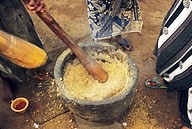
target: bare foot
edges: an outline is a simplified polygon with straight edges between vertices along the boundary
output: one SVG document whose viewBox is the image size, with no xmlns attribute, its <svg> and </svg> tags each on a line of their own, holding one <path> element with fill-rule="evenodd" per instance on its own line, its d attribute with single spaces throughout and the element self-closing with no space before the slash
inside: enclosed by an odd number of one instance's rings
<svg viewBox="0 0 192 129">
<path fill-rule="evenodd" d="M 182 129 L 192 129 L 190 128 L 189 128 L 183 125 L 181 128 Z"/>
<path fill-rule="evenodd" d="M 147 80 L 146 79 L 145 85 L 150 88 L 155 88 L 153 89 L 158 88 L 162 88 L 163 89 L 168 87 L 165 85 L 162 77 L 154 77 L 152 78 L 151 78 Z"/>
<path fill-rule="evenodd" d="M 150 85 L 154 86 L 158 86 L 160 85 L 156 82 L 158 82 L 165 85 L 163 81 L 163 79 L 164 78 L 160 77 L 156 79 L 156 77 L 155 77 L 148 79 L 147 84 Z M 154 80 L 155 80 L 155 81 L 154 82 Z"/>
</svg>

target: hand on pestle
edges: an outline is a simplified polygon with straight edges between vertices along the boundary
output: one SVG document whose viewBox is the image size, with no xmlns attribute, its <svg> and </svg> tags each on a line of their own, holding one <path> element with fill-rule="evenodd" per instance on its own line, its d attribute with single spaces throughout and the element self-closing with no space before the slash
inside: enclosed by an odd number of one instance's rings
<svg viewBox="0 0 192 129">
<path fill-rule="evenodd" d="M 40 12 L 44 12 L 45 10 L 45 5 L 43 0 L 23 0 L 24 3 L 29 10 L 35 13 Z"/>
</svg>

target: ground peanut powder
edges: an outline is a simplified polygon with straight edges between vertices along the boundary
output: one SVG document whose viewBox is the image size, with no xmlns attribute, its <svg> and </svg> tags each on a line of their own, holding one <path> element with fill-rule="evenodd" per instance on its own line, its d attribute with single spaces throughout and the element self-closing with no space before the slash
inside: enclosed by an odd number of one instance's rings
<svg viewBox="0 0 192 129">
<path fill-rule="evenodd" d="M 101 53 L 97 55 L 95 52 L 94 55 L 97 59 L 101 59 L 106 61 L 107 62 L 100 61 L 102 60 L 97 60 L 97 64 L 98 62 L 102 68 L 106 71 L 108 75 L 108 79 L 105 83 L 101 83 L 96 80 L 90 75 L 79 61 L 78 59 L 73 60 L 73 62 L 68 64 L 65 68 L 63 82 L 64 80 L 65 89 L 68 92 L 73 96 L 78 98 L 83 99 L 94 101 L 98 101 L 102 100 L 116 96 L 122 92 L 124 88 L 130 86 L 132 80 L 131 75 L 130 68 L 128 64 L 127 55 L 119 51 L 114 51 L 113 53 L 107 54 Z"/>
</svg>

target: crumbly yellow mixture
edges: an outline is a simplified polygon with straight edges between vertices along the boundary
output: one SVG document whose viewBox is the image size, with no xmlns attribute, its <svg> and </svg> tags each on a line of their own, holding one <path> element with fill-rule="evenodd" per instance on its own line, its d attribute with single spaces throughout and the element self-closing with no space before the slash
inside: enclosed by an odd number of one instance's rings
<svg viewBox="0 0 192 129">
<path fill-rule="evenodd" d="M 120 57 L 116 55 L 116 56 L 110 56 L 106 54 L 101 54 L 97 56 L 100 58 L 102 57 L 106 62 L 102 62 L 101 60 L 97 60 L 101 67 L 106 71 L 108 75 L 108 79 L 105 83 L 101 83 L 96 80 L 90 75 L 79 61 L 80 60 L 76 59 L 71 63 L 66 66 L 63 80 L 65 85 L 65 90 L 75 97 L 82 99 L 90 100 L 94 101 L 98 101 L 102 100 L 116 96 L 120 93 L 122 92 L 125 87 L 129 86 L 131 79 L 131 74 L 129 68 L 128 62 L 126 56 L 120 56 Z M 120 60 L 118 59 L 121 58 Z"/>
</svg>

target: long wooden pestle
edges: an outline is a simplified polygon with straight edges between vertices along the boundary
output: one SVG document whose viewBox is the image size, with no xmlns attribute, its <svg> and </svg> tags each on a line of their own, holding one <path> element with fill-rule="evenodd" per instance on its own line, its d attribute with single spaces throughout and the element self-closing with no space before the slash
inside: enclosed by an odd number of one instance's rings
<svg viewBox="0 0 192 129">
<path fill-rule="evenodd" d="M 94 79 L 98 80 L 98 81 L 103 83 L 103 82 L 107 81 L 108 77 L 107 72 L 102 69 L 102 67 L 93 59 L 73 40 L 58 24 L 50 14 L 45 10 L 44 12 L 38 12 L 37 14 L 48 27 L 64 42 L 73 52 L 77 57 L 81 63 L 92 76 Z"/>
<path fill-rule="evenodd" d="M 6 59 L 12 62 L 13 63 L 25 68 L 30 69 L 37 68 L 45 64 L 48 58 L 46 52 L 42 49 L 36 46 L 31 43 L 24 40 L 15 36 L 9 34 L 0 30 L 0 55 Z"/>
</svg>

